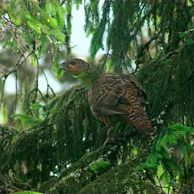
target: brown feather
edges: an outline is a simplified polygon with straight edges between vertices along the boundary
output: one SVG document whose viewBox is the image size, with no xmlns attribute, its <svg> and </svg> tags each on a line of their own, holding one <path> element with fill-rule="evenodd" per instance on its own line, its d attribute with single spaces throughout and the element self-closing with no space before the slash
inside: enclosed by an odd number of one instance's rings
<svg viewBox="0 0 194 194">
<path fill-rule="evenodd" d="M 146 94 L 140 85 L 131 75 L 127 74 L 120 74 L 122 75 L 114 74 L 106 74 L 98 76 L 98 78 L 93 84 L 88 93 L 88 99 L 92 114 L 97 117 L 107 125 L 107 127 L 111 128 L 110 123 L 109 117 L 113 115 L 122 115 L 127 121 L 131 125 L 137 129 L 140 133 L 148 134 L 153 131 L 153 129 L 150 120 L 149 120 L 145 110 L 146 98 Z M 83 60 L 79 59 L 74 59 L 65 64 L 64 69 L 74 74 L 77 74 L 85 72 L 92 72 L 88 63 Z"/>
<path fill-rule="evenodd" d="M 145 91 L 141 88 L 139 84 L 132 79 L 131 79 L 130 75 L 126 75 L 124 74 L 120 75 L 114 74 L 105 74 L 100 77 L 93 85 L 88 94 L 88 98 L 92 113 L 97 117 L 105 116 L 105 115 L 109 116 L 114 115 L 123 115 L 130 125 L 134 126 L 138 131 L 148 133 L 152 130 L 152 126 L 145 111 L 144 102 L 146 102 L 146 96 Z"/>
</svg>

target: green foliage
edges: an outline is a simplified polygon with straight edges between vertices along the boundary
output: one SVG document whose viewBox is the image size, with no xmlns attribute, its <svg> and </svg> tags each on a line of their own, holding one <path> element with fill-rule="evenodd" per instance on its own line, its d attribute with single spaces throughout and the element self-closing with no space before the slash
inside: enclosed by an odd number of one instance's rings
<svg viewBox="0 0 194 194">
<path fill-rule="evenodd" d="M 15 192 L 10 194 L 42 194 L 38 192 L 28 191 L 22 191 L 20 192 Z"/>
<path fill-rule="evenodd" d="M 38 1 L 30 1 L 25 3 L 21 3 L 23 2 L 19 0 L 16 1 L 11 1 L 11 2 L 7 10 L 11 21 L 12 22 L 18 26 L 20 26 L 25 29 L 23 31 L 27 30 L 31 31 L 35 33 L 36 38 L 43 36 L 55 37 L 57 41 L 59 41 L 63 42 L 64 40 L 64 35 L 62 31 L 64 24 L 64 11 L 59 2 L 54 0 L 52 4 L 47 1 L 46 1 L 40 5 L 39 5 Z"/>
<path fill-rule="evenodd" d="M 102 159 L 100 159 L 96 161 L 91 164 L 90 165 L 89 167 L 90 171 L 96 174 L 100 174 L 106 171 L 107 171 L 107 170 L 110 166 L 110 162 Z"/>
<path fill-rule="evenodd" d="M 128 1 L 123 2 L 121 1 L 115 1 L 105 0 L 102 6 L 102 15 L 99 20 L 98 13 L 98 9 L 95 9 L 92 13 L 91 11 L 94 3 L 89 3 L 85 6 L 86 14 L 86 25 L 85 27 L 87 32 L 93 34 L 93 38 L 92 38 L 90 51 L 93 58 L 99 49 L 104 49 L 104 37 L 107 31 L 108 32 L 107 39 L 106 48 L 107 46 L 107 52 L 112 50 L 112 60 L 114 63 L 114 67 L 115 71 L 121 71 L 121 68 L 127 66 L 129 61 L 127 55 L 130 48 L 130 43 L 134 38 L 131 32 L 132 24 L 128 21 L 132 20 L 135 11 L 137 11 L 138 5 L 138 1 L 134 2 Z M 96 13 L 97 17 L 91 17 Z M 122 20 L 119 19 L 122 18 Z"/>
<path fill-rule="evenodd" d="M 40 66 L 39 61 L 45 57 L 46 65 L 53 63 L 59 76 L 62 75 L 57 65 L 61 58 L 70 54 L 71 48 L 70 44 L 72 8 L 81 4 L 81 0 L 71 1 L 31 1 L 14 0 L 0 3 L 0 11 L 1 15 L 0 26 L 2 30 L 1 41 L 2 47 L 11 48 L 9 54 L 14 51 L 18 53 L 19 61 L 14 68 L 13 72 L 29 61 L 37 70 L 34 89 L 30 90 L 27 85 L 28 92 L 22 105 L 22 111 L 15 117 L 20 129 L 8 129 L 0 126 L 0 174 L 11 176 L 11 183 L 19 190 L 39 190 L 47 194 L 66 193 L 71 194 L 82 193 L 86 194 L 95 193 L 168 193 L 172 192 L 181 193 L 193 193 L 193 132 L 192 128 L 194 116 L 193 85 L 194 81 L 193 70 L 193 1 L 167 0 L 147 1 L 143 0 L 133 1 L 118 1 L 106 0 L 102 2 L 98 0 L 90 1 L 84 1 L 86 20 L 85 28 L 88 35 L 92 35 L 90 53 L 93 58 L 100 49 L 105 49 L 110 55 L 106 55 L 100 74 L 105 70 L 119 72 L 130 67 L 131 61 L 135 61 L 134 68 L 137 76 L 147 92 L 149 104 L 149 112 L 157 129 L 156 136 L 151 144 L 147 145 L 151 140 L 142 138 L 132 129 L 117 117 L 112 120 L 116 142 L 112 145 L 102 146 L 106 138 L 106 127 L 93 117 L 89 108 L 87 100 L 88 88 L 77 86 L 55 98 L 47 92 L 45 96 L 38 89 L 38 76 L 40 72 Z M 84 74 L 79 78 L 83 80 L 92 79 Z M 7 182 L 0 179 L 0 184 L 7 186 Z M 98 75 L 95 71 L 92 80 Z M 48 91 L 52 91 L 48 84 Z M 168 124 L 178 122 L 182 124 Z M 30 55 L 26 59 L 26 53 Z"/>
<path fill-rule="evenodd" d="M 60 1 L 56 0 L 52 1 L 52 4 L 48 1 L 34 1 L 32 0 L 28 1 L 14 0 L 10 2 L 5 2 L 6 5 L 3 6 L 3 10 L 0 10 L 3 12 L 1 25 L 5 28 L 9 27 L 9 33 L 7 38 L 3 42 L 4 45 L 9 46 L 13 49 L 15 49 L 20 52 L 35 52 L 39 58 L 43 56 L 50 45 L 52 44 L 60 48 L 65 43 L 67 46 L 69 43 L 69 39 L 65 36 L 69 36 L 71 29 L 70 24 L 70 20 L 66 21 L 65 20 L 71 12 L 71 9 L 68 10 L 61 6 Z M 64 27 L 66 30 L 66 35 L 64 32 Z"/>
<path fill-rule="evenodd" d="M 87 91 L 85 88 L 75 87 L 55 99 L 41 111 L 44 117 L 40 119 L 35 117 L 31 117 L 27 115 L 19 115 L 20 121 L 24 123 L 25 130 L 22 130 L 15 135 L 7 136 L 7 138 L 0 138 L 1 143 L 0 150 L 4 150 L 5 152 L 1 154 L 0 161 L 1 165 L 1 171 L 8 174 L 8 170 L 13 172 L 15 176 L 25 182 L 27 178 L 32 181 L 32 185 L 36 185 L 40 181 L 47 181 L 52 173 L 54 176 L 58 175 L 62 169 L 66 168 L 81 157 L 89 150 L 105 141 L 106 135 L 106 130 L 102 128 L 102 132 L 100 133 L 101 128 L 99 123 L 92 115 L 89 109 L 86 97 Z M 36 111 L 43 107 L 36 104 L 31 108 Z"/>
<path fill-rule="evenodd" d="M 45 106 L 40 103 L 36 102 L 36 103 L 31 104 L 29 108 L 28 106 L 28 111 L 27 113 L 23 113 L 15 114 L 14 117 L 15 122 L 17 122 L 19 127 L 22 129 L 32 128 L 36 126 L 36 125 L 44 120 L 46 116 L 45 110 Z"/>
<path fill-rule="evenodd" d="M 154 140 L 152 146 L 148 147 L 144 139 L 137 137 L 131 133 L 126 137 L 112 145 L 102 146 L 106 138 L 106 131 L 104 127 L 99 124 L 91 114 L 86 99 L 86 89 L 77 86 L 53 100 L 47 107 L 45 119 L 30 130 L 12 134 L 7 133 L 0 140 L 1 157 L 0 163 L 2 163 L 1 172 L 7 173 L 7 169 L 22 182 L 26 182 L 30 181 L 33 188 L 37 188 L 37 183 L 41 184 L 40 191 L 51 194 L 59 192 L 66 193 L 89 193 L 93 192 L 104 193 L 115 193 L 121 191 L 125 193 L 130 190 L 136 193 L 143 191 L 150 193 L 162 193 L 166 187 L 178 189 L 183 181 L 188 182 L 192 176 L 192 168 L 193 148 L 191 145 L 193 128 L 184 126 L 180 124 L 174 124 L 161 130 Z M 117 120 L 114 125 L 115 129 L 118 133 L 123 133 L 124 125 L 119 125 Z M 122 138 L 119 134 L 115 138 Z M 162 185 L 159 190 L 157 184 Z M 129 128 L 125 133 L 130 133 Z"/>
<path fill-rule="evenodd" d="M 142 168 L 147 170 L 150 175 L 152 170 L 153 172 L 152 176 L 156 175 L 155 176 L 156 181 L 160 183 L 163 187 L 170 186 L 176 189 L 178 182 L 181 180 L 187 181 L 191 179 L 193 173 L 189 173 L 189 169 L 191 169 L 193 165 L 192 163 L 192 159 L 194 156 L 194 149 L 192 145 L 192 136 L 194 133 L 194 128 L 184 126 L 180 124 L 173 124 L 166 128 L 162 129 L 160 134 L 155 139 L 151 148 L 151 151 L 146 160 L 141 167 Z M 188 169 L 186 173 L 184 169 Z"/>
<path fill-rule="evenodd" d="M 70 189 L 74 194 L 84 186 L 82 185 L 88 185 L 93 180 L 107 172 L 114 166 L 117 165 L 117 159 L 120 158 L 119 155 L 123 155 L 123 161 L 125 161 L 129 153 L 130 156 L 130 150 L 126 144 L 124 143 L 127 138 L 122 133 L 120 136 L 121 128 L 126 128 L 126 132 L 130 134 L 128 136 L 134 137 L 130 133 L 130 129 L 126 127 L 126 123 L 120 124 L 115 120 L 115 127 L 116 137 L 123 138 L 122 148 L 115 146 L 102 146 L 106 138 L 106 128 L 95 119 L 91 113 L 88 104 L 86 96 L 87 92 L 86 88 L 75 86 L 74 88 L 57 97 L 45 107 L 45 116 L 44 120 L 29 128 L 13 134 L 0 136 L 0 149 L 2 152 L 0 159 L 2 173 L 7 174 L 8 172 L 12 173 L 13 181 L 21 182 L 26 185 L 30 184 L 30 188 L 37 188 L 37 186 L 41 184 L 43 193 L 47 190 L 55 190 L 69 193 Z M 46 184 L 45 182 L 54 179 L 54 183 Z M 37 107 L 39 111 L 39 106 L 35 105 L 35 111 Z"/>
<path fill-rule="evenodd" d="M 146 64 L 142 66 L 138 73 L 139 79 L 147 92 L 149 104 L 150 112 L 157 122 L 157 120 L 161 120 L 163 123 L 161 124 L 166 124 L 171 121 L 176 122 L 181 122 L 188 125 L 192 125 L 193 121 L 193 114 L 192 107 L 194 102 L 192 96 L 193 92 L 192 85 L 192 67 L 193 69 L 192 55 L 188 54 L 193 50 L 193 46 L 185 44 L 183 44 L 180 49 L 176 51 L 169 54 L 164 54 L 162 51 L 159 56 L 152 59 Z"/>
<path fill-rule="evenodd" d="M 86 33 L 92 34 L 91 49 L 90 47 L 91 56 L 95 56 L 99 49 L 105 49 L 107 52 L 112 54 L 111 59 L 113 63 L 113 66 L 116 72 L 121 72 L 123 68 L 130 67 L 131 63 L 131 59 L 141 60 L 146 54 L 148 60 L 157 53 L 153 50 L 157 51 L 162 50 L 167 53 L 180 46 L 181 40 L 178 34 L 183 34 L 193 28 L 192 19 L 192 9 L 193 1 L 188 2 L 184 1 L 180 3 L 175 0 L 170 2 L 166 0 L 162 2 L 158 0 L 153 2 L 141 0 L 135 1 L 117 1 L 105 0 L 101 6 L 102 14 L 99 14 L 100 3 L 96 0 L 86 4 L 85 6 L 86 22 Z M 187 44 L 192 44 L 192 38 L 187 40 Z M 145 32 L 148 34 L 146 37 Z"/>
<path fill-rule="evenodd" d="M 105 31 L 106 26 L 109 19 L 109 14 L 111 6 L 111 1 L 105 1 L 103 5 L 103 11 L 102 18 L 99 24 L 98 28 L 99 30 L 94 32 L 94 34 L 91 41 L 91 56 L 95 56 L 97 52 L 100 48 L 104 49 L 103 42 L 103 38 Z M 88 13 L 89 8 L 93 6 L 91 5 L 87 5 L 89 6 L 85 8 L 86 12 L 86 25 L 85 27 L 88 33 L 93 33 L 91 32 L 95 30 L 93 29 L 91 29 L 93 25 L 93 22 L 88 22 L 92 13 Z M 100 19 L 96 19 L 96 23 L 98 23 L 98 20 Z"/>
</svg>

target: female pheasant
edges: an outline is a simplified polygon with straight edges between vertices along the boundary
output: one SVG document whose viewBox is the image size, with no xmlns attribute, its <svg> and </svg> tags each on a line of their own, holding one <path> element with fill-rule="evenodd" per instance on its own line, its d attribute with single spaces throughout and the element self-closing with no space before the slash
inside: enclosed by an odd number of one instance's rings
<svg viewBox="0 0 194 194">
<path fill-rule="evenodd" d="M 75 75 L 82 75 L 86 74 L 88 75 L 92 74 L 95 81 L 91 84 L 88 94 L 88 99 L 90 108 L 93 115 L 98 118 L 102 121 L 111 129 L 111 124 L 109 118 L 113 115 L 122 115 L 127 120 L 129 124 L 136 128 L 141 134 L 147 135 L 153 131 L 151 123 L 145 111 L 146 97 L 145 91 L 141 88 L 139 84 L 128 74 L 106 74 L 98 75 L 98 73 L 95 74 L 93 68 L 88 63 L 81 59 L 73 59 L 66 63 L 63 63 L 63 69 L 66 71 L 71 73 Z M 94 78 L 94 75 L 98 76 Z"/>
</svg>

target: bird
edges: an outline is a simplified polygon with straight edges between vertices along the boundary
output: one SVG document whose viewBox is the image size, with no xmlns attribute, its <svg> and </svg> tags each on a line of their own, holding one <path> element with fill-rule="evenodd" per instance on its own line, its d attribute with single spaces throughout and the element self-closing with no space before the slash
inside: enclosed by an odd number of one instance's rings
<svg viewBox="0 0 194 194">
<path fill-rule="evenodd" d="M 76 58 L 63 63 L 62 66 L 63 70 L 72 74 L 80 77 L 85 78 L 85 82 L 89 85 L 88 96 L 88 101 L 92 114 L 104 123 L 110 130 L 108 130 L 107 137 L 109 137 L 110 132 L 112 128 L 110 118 L 115 115 L 120 115 L 127 121 L 129 125 L 135 128 L 138 132 L 147 136 L 153 132 L 153 128 L 145 109 L 146 105 L 146 93 L 139 83 L 134 79 L 132 75 L 128 74 L 104 73 L 98 73 L 95 69 L 94 65 L 90 65 L 85 61 L 81 59 Z M 89 77 L 90 80 L 86 79 Z"/>
</svg>

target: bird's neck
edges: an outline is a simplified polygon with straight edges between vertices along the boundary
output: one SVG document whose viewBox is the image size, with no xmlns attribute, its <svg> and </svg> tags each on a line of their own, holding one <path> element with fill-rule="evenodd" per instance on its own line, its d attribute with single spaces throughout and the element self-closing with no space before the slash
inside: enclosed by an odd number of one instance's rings
<svg viewBox="0 0 194 194">
<path fill-rule="evenodd" d="M 87 87 L 90 88 L 93 84 L 99 77 L 99 76 L 104 72 L 95 66 L 91 66 L 88 70 L 82 73 L 78 76 L 78 78 L 81 82 L 82 83 Z"/>
</svg>

